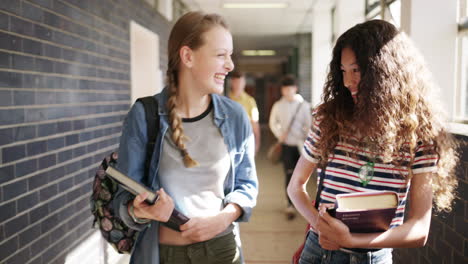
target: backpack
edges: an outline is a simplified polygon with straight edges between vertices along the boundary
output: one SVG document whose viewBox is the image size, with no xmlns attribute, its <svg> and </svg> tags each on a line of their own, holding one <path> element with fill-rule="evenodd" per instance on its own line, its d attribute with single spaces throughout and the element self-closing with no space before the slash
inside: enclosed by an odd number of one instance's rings
<svg viewBox="0 0 468 264">
<path fill-rule="evenodd" d="M 93 226 L 99 228 L 102 235 L 107 242 L 111 244 L 118 253 L 123 254 L 130 254 L 137 238 L 138 232 L 128 227 L 114 212 L 119 208 L 113 208 L 112 200 L 119 189 L 118 183 L 106 174 L 106 170 L 108 166 L 115 166 L 117 162 L 118 156 L 117 152 L 113 152 L 104 158 L 96 172 L 93 184 L 93 190 L 90 199 L 90 207 L 94 217 Z M 146 179 L 148 179 L 149 169 L 152 155 L 154 148 L 157 133 L 159 132 L 159 118 L 157 110 L 157 102 L 153 95 L 136 100 L 143 103 L 147 125 L 147 129 L 148 141 L 146 145 L 145 174 Z"/>
</svg>

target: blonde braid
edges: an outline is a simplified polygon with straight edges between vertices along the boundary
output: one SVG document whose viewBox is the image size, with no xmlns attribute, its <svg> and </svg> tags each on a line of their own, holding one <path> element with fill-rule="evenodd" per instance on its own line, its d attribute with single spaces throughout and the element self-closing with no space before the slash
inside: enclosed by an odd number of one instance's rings
<svg viewBox="0 0 468 264">
<path fill-rule="evenodd" d="M 191 158 L 186 148 L 184 141 L 186 138 L 182 125 L 182 121 L 176 110 L 176 101 L 177 89 L 175 77 L 176 72 L 170 72 L 169 69 L 167 74 L 169 86 L 169 97 L 167 105 L 169 112 L 169 123 L 171 127 L 172 131 L 171 138 L 176 145 L 180 149 L 183 160 L 185 167 L 189 168 L 198 166 L 200 164 Z"/>
</svg>

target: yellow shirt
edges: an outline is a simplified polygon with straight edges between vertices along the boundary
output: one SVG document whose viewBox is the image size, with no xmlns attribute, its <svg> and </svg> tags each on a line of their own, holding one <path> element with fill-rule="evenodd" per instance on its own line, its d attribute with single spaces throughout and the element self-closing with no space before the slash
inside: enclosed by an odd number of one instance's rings
<svg viewBox="0 0 468 264">
<path fill-rule="evenodd" d="M 247 113 L 250 120 L 254 122 L 258 122 L 259 118 L 259 113 L 255 99 L 244 91 L 243 91 L 239 97 L 234 98 L 232 93 L 229 94 L 229 98 L 241 104 Z"/>
</svg>

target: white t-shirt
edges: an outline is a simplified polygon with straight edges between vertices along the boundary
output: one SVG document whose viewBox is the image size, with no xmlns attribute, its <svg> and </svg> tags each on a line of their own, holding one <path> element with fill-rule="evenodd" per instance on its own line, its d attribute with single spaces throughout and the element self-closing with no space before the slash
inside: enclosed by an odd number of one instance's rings
<svg viewBox="0 0 468 264">
<path fill-rule="evenodd" d="M 159 171 L 159 177 L 161 185 L 173 200 L 177 209 L 188 217 L 215 215 L 223 209 L 224 189 L 224 183 L 230 168 L 230 159 L 226 145 L 220 131 L 214 124 L 212 106 L 207 111 L 198 117 L 187 119 L 183 119 L 183 124 L 184 134 L 189 138 L 185 142 L 188 152 L 193 159 L 199 163 L 199 166 L 191 168 L 186 168 L 183 163 L 183 157 L 171 138 L 172 132 L 169 130 L 166 134 L 164 139 Z"/>
<path fill-rule="evenodd" d="M 284 142 L 286 145 L 302 147 L 303 144 L 306 138 L 311 125 L 311 111 L 310 104 L 304 100 L 302 96 L 298 94 L 296 94 L 293 101 L 289 101 L 282 97 L 279 101 L 275 102 L 270 113 L 269 126 L 276 138 L 281 137 L 287 130 L 294 116 L 295 118 L 287 137 Z M 297 110 L 299 106 L 299 110 Z"/>
</svg>

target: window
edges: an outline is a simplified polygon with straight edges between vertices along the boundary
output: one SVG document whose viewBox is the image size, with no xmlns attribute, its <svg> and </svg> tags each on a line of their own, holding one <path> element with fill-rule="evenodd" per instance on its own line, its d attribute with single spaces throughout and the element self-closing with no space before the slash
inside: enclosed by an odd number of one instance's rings
<svg viewBox="0 0 468 264">
<path fill-rule="evenodd" d="M 383 19 L 392 23 L 398 28 L 400 28 L 401 14 L 401 0 L 366 0 L 365 14 L 366 20 L 377 19 Z"/>
<path fill-rule="evenodd" d="M 381 19 L 381 1 L 379 0 L 366 0 L 365 15 L 368 20 L 373 19 Z"/>
<path fill-rule="evenodd" d="M 130 33 L 131 77 L 131 103 L 133 104 L 137 98 L 152 95 L 161 91 L 163 87 L 163 80 L 162 73 L 160 69 L 159 40 L 159 36 L 155 33 L 132 20 L 130 23 Z"/>
<path fill-rule="evenodd" d="M 157 3 L 158 10 L 162 16 L 166 18 L 168 21 L 172 21 L 174 17 L 173 11 L 174 9 L 174 1 L 172 0 L 158 0 Z M 178 18 L 176 17 L 175 17 L 176 19 Z"/>
<path fill-rule="evenodd" d="M 157 7 L 157 0 L 145 0 L 145 2 L 147 2 L 153 9 L 156 5 Z"/>
<path fill-rule="evenodd" d="M 173 3 L 173 16 L 174 20 L 176 20 L 182 16 L 184 14 L 190 11 L 190 10 L 186 4 L 181 0 L 174 0 Z"/>
<path fill-rule="evenodd" d="M 468 104 L 468 77 L 467 79 L 468 71 L 468 35 L 465 35 L 461 37 L 460 44 L 461 48 L 460 65 L 460 87 L 463 91 L 465 96 L 461 97 L 465 99 L 463 103 L 464 107 L 463 115 L 463 119 L 468 119 L 468 107 L 466 107 Z"/>
<path fill-rule="evenodd" d="M 401 0 L 396 0 L 398 1 L 392 1 L 394 2 L 390 3 L 388 7 L 390 11 L 389 14 L 390 14 L 391 18 L 389 21 L 394 24 L 397 28 L 400 28 L 401 18 Z"/>
<path fill-rule="evenodd" d="M 468 122 L 468 0 L 459 0 L 459 14 L 458 19 L 459 23 L 458 44 L 458 74 L 457 79 L 459 95 L 460 100 L 458 103 L 457 111 L 458 119 L 464 122 Z"/>
</svg>

